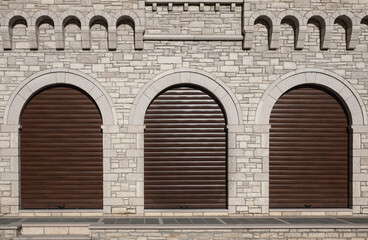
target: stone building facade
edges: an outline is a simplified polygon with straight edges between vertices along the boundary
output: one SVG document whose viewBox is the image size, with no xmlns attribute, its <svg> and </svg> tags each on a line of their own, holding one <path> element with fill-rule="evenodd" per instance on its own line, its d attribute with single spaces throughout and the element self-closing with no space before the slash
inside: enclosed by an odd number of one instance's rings
<svg viewBox="0 0 368 240">
<path fill-rule="evenodd" d="M 79 1 L 57 0 L 36 0 L 22 1 L 10 0 L 0 2 L 0 90 L 0 117 L 1 121 L 0 142 L 0 213 L 9 216 L 219 216 L 289 216 L 312 215 L 366 215 L 368 211 L 368 124 L 366 109 L 368 105 L 367 61 L 368 57 L 368 2 L 364 0 L 339 1 L 321 0 L 244 1 L 240 0 L 198 1 L 157 0 L 117 1 L 83 0 Z M 226 112 L 228 137 L 227 149 L 227 184 L 228 192 L 226 209 L 144 209 L 144 115 L 150 103 L 162 90 L 178 84 L 194 84 L 211 92 L 219 101 Z M 78 87 L 90 95 L 100 110 L 103 123 L 103 210 L 58 209 L 25 210 L 20 208 L 20 118 L 22 110 L 31 97 L 41 89 L 56 84 L 68 84 Z M 269 146 L 270 114 L 276 100 L 291 88 L 302 84 L 319 85 L 334 92 L 344 103 L 349 112 L 351 120 L 351 208 L 269 209 Z"/>
</svg>

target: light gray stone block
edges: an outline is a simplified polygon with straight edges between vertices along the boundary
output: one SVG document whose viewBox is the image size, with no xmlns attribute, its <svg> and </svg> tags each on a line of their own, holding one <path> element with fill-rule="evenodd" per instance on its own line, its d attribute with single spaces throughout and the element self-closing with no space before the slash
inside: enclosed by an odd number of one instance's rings
<svg viewBox="0 0 368 240">
<path fill-rule="evenodd" d="M 294 0 L 294 7 L 299 8 L 309 8 L 311 5 L 311 0 Z"/>
</svg>

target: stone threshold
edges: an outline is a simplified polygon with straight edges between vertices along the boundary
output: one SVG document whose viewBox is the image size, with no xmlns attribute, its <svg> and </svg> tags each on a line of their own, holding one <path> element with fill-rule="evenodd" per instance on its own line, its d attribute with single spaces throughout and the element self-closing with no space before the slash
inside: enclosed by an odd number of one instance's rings
<svg viewBox="0 0 368 240">
<path fill-rule="evenodd" d="M 91 230 L 114 229 L 248 229 L 286 229 L 299 229 L 303 228 L 312 229 L 330 228 L 339 229 L 368 229 L 368 217 L 106 217 L 102 218 L 96 217 L 32 217 L 28 218 L 10 217 L 0 217 L 0 229 L 18 229 L 22 227 L 76 227 L 80 226 L 87 227 Z"/>
</svg>

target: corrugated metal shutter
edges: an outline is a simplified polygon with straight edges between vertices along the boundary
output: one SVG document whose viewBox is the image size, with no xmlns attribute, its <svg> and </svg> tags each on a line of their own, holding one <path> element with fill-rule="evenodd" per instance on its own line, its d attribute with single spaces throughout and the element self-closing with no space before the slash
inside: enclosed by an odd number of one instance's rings
<svg viewBox="0 0 368 240">
<path fill-rule="evenodd" d="M 102 208 L 103 190 L 102 145 L 101 116 L 95 103 L 82 91 L 65 85 L 48 88 L 35 95 L 26 106 L 21 117 L 21 209 L 69 208 Z"/>
<path fill-rule="evenodd" d="M 292 89 L 280 97 L 272 110 L 270 122 L 271 126 L 270 135 L 270 208 L 293 208 L 316 207 L 324 208 L 335 207 L 349 207 L 349 146 L 348 117 L 341 102 L 328 91 L 317 87 L 305 86 Z"/>
<path fill-rule="evenodd" d="M 226 121 L 221 106 L 208 94 L 199 88 L 190 86 L 173 87 L 161 93 L 150 105 L 146 113 L 145 120 L 146 127 L 145 134 L 145 158 L 144 162 L 145 200 L 145 208 L 226 208 L 227 198 L 226 128 Z"/>
</svg>

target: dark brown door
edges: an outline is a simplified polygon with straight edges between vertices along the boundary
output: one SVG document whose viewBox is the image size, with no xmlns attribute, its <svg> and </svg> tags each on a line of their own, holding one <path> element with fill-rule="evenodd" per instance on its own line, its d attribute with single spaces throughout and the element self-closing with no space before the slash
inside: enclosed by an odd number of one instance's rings
<svg viewBox="0 0 368 240">
<path fill-rule="evenodd" d="M 184 208 L 226 208 L 227 195 L 226 172 L 226 123 L 223 110 L 215 100 L 205 91 L 193 86 L 181 86 L 169 89 L 160 94 L 150 105 L 145 116 L 146 131 L 144 136 L 145 144 L 144 176 L 145 186 L 145 208 Z"/>
<path fill-rule="evenodd" d="M 86 208 L 102 208 L 103 190 L 103 184 L 101 116 L 95 103 L 81 90 L 64 85 L 48 88 L 40 92 L 32 98 L 26 106 L 21 117 L 21 209 Z"/>
<path fill-rule="evenodd" d="M 340 101 L 330 92 L 322 88 L 311 86 L 302 86 L 288 91 L 278 99 L 271 113 L 270 148 L 270 208 L 303 208 L 307 207 L 326 208 L 343 208 L 349 207 L 349 136 L 348 127 L 349 123 L 346 111 Z"/>
</svg>

